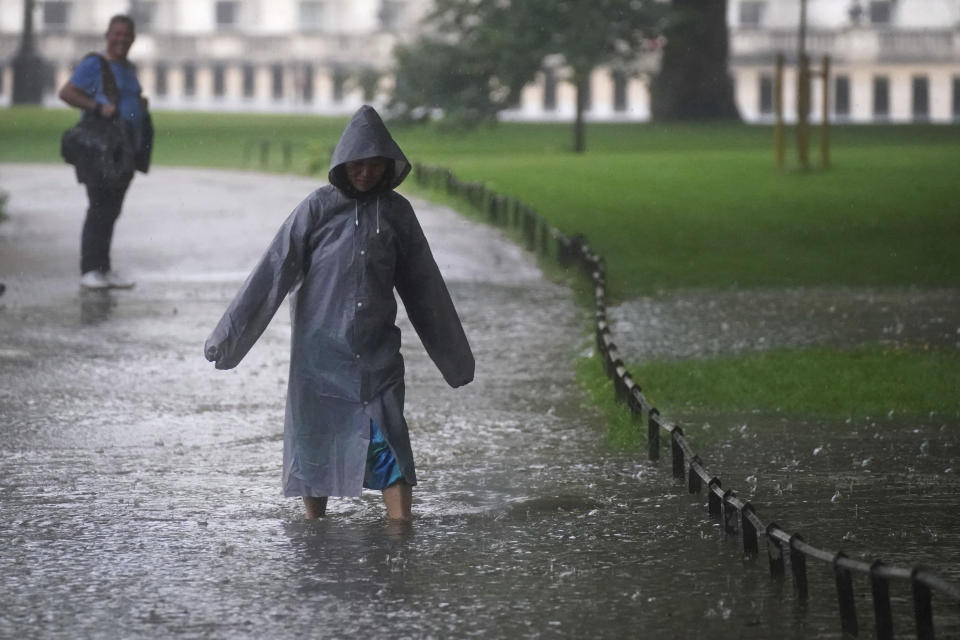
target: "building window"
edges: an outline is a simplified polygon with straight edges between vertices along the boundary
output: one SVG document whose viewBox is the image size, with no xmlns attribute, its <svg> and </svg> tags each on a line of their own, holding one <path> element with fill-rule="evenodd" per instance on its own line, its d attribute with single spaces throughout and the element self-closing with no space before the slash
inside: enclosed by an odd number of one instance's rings
<svg viewBox="0 0 960 640">
<path fill-rule="evenodd" d="M 626 72 L 619 70 L 614 70 L 612 73 L 614 95 L 613 96 L 613 104 L 615 112 L 625 112 L 627 109 L 627 90 L 628 78 Z"/>
<path fill-rule="evenodd" d="M 184 95 L 188 97 L 196 96 L 196 67 L 191 63 L 186 63 L 183 67 L 183 87 Z"/>
<path fill-rule="evenodd" d="M 850 113 L 850 84 L 849 77 L 844 75 L 836 75 L 835 80 L 834 89 L 835 93 L 834 102 L 834 112 L 836 116 L 842 118 L 849 117 Z"/>
<path fill-rule="evenodd" d="M 224 65 L 218 64 L 213 67 L 213 92 L 215 97 L 222 97 L 226 94 L 225 77 L 226 71 Z"/>
<path fill-rule="evenodd" d="M 402 0 L 382 0 L 381 8 L 379 14 L 380 23 L 382 28 L 388 31 L 397 29 L 403 27 L 403 17 L 406 3 Z"/>
<path fill-rule="evenodd" d="M 918 76 L 912 77 L 912 114 L 914 119 L 921 120 L 926 120 L 929 116 L 929 80 L 927 76 Z"/>
<path fill-rule="evenodd" d="M 221 0 L 216 2 L 215 7 L 215 19 L 217 29 L 224 30 L 229 30 L 234 28 L 238 25 L 239 3 L 234 0 L 229 0 L 225 1 Z"/>
<path fill-rule="evenodd" d="M 590 76 L 589 75 L 577 89 L 578 93 L 578 99 L 582 106 L 584 112 L 588 112 L 592 110 L 593 105 L 592 84 Z"/>
<path fill-rule="evenodd" d="M 767 2 L 751 0 L 743 0 L 739 6 L 739 24 L 743 27 L 760 27 L 763 23 L 763 18 Z"/>
<path fill-rule="evenodd" d="M 883 25 L 890 24 L 892 15 L 891 3 L 889 0 L 881 1 L 875 0 L 870 2 L 869 9 L 870 23 L 876 25 Z"/>
<path fill-rule="evenodd" d="M 552 69 L 544 69 L 544 76 L 543 107 L 544 111 L 552 111 L 556 110 L 557 102 L 557 85 L 555 73 Z"/>
<path fill-rule="evenodd" d="M 341 68 L 337 68 L 333 70 L 332 77 L 332 87 L 333 99 L 335 103 L 339 103 L 343 100 L 345 92 L 345 87 L 348 77 L 347 72 Z"/>
<path fill-rule="evenodd" d="M 284 81 L 283 74 L 284 70 L 282 65 L 278 64 L 274 64 L 271 68 L 272 86 L 272 97 L 276 100 L 282 99 L 284 94 Z"/>
<path fill-rule="evenodd" d="M 356 76 L 356 80 L 362 90 L 364 102 L 372 102 L 375 100 L 380 84 L 381 74 L 374 67 L 365 66 L 360 69 Z"/>
<path fill-rule="evenodd" d="M 321 30 L 328 25 L 329 19 L 327 3 L 323 0 L 305 0 L 300 2 L 299 9 L 300 25 L 301 29 L 309 31 Z"/>
<path fill-rule="evenodd" d="M 301 86 L 301 93 L 303 101 L 310 104 L 314 98 L 314 68 L 312 64 L 305 64 L 300 73 L 300 77 L 299 81 Z"/>
<path fill-rule="evenodd" d="M 960 120 L 960 76 L 954 76 L 952 84 L 952 113 L 954 120 Z"/>
<path fill-rule="evenodd" d="M 764 74 L 759 77 L 759 111 L 761 115 L 771 115 L 774 111 L 774 80 L 772 76 Z"/>
<path fill-rule="evenodd" d="M 858 0 L 853 0 L 847 12 L 849 17 L 852 24 L 857 25 L 861 22 L 863 15 L 863 9 Z"/>
<path fill-rule="evenodd" d="M 255 70 L 253 65 L 247 64 L 243 66 L 242 75 L 243 76 L 242 83 L 242 93 L 245 98 L 250 98 L 254 97 L 255 91 Z"/>
<path fill-rule="evenodd" d="M 70 23 L 71 11 L 71 3 L 66 1 L 45 1 L 42 5 L 42 17 L 44 30 L 53 31 L 63 31 L 68 29 Z"/>
<path fill-rule="evenodd" d="M 158 63 L 155 68 L 155 87 L 154 87 L 156 95 L 160 97 L 165 97 L 168 92 L 168 70 L 166 64 L 162 63 Z"/>
<path fill-rule="evenodd" d="M 134 20 L 137 32 L 142 33 L 146 33 L 152 31 L 155 25 L 156 5 L 156 1 L 150 0 L 132 0 L 129 11 L 130 17 Z"/>
<path fill-rule="evenodd" d="M 882 119 L 886 119 L 889 115 L 889 102 L 890 94 L 889 79 L 884 76 L 875 76 L 873 82 L 873 114 L 875 118 Z"/>
</svg>

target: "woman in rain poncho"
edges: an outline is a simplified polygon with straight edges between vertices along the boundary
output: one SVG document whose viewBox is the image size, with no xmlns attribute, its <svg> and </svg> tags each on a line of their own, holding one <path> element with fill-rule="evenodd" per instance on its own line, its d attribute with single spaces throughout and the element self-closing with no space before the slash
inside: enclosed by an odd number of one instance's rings
<svg viewBox="0 0 960 640">
<path fill-rule="evenodd" d="M 456 388 L 473 380 L 474 359 L 456 311 L 410 203 L 394 191 L 410 171 L 411 166 L 374 109 L 365 105 L 349 121 L 334 151 L 327 185 L 310 194 L 290 215 L 206 342 L 204 355 L 220 369 L 234 368 L 259 338 L 287 293 L 298 286 L 291 301 L 292 327 L 291 357 L 284 430 L 283 492 L 286 497 L 303 496 L 308 519 L 324 515 L 327 496 L 359 496 L 363 487 L 382 490 L 389 518 L 410 519 L 411 487 L 417 483 L 407 427 L 404 417 L 404 369 L 393 289 L 397 289 L 410 319 L 428 353 L 449 385 Z"/>
</svg>

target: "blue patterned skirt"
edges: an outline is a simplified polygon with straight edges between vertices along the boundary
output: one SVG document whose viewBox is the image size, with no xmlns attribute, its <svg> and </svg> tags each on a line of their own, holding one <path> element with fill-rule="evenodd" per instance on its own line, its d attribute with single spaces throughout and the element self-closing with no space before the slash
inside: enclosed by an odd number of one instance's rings
<svg viewBox="0 0 960 640">
<path fill-rule="evenodd" d="M 402 479 L 402 474 L 392 451 L 383 435 L 375 422 L 371 420 L 370 425 L 370 442 L 367 453 L 363 487 L 369 489 L 382 490 L 387 488 Z"/>
</svg>

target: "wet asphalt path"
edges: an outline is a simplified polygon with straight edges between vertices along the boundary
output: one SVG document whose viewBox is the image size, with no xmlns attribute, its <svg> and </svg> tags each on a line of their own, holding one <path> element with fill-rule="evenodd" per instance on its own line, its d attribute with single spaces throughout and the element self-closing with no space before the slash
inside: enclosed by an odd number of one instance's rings
<svg viewBox="0 0 960 640">
<path fill-rule="evenodd" d="M 463 390 L 448 390 L 403 319 L 409 423 L 421 482 L 414 494 L 415 522 L 407 528 L 386 523 L 378 492 L 332 502 L 326 520 L 306 522 L 299 501 L 280 497 L 281 439 L 289 328 L 286 305 L 238 369 L 218 373 L 201 356 L 203 340 L 285 216 L 317 183 L 311 178 L 159 167 L 134 182 L 115 235 L 114 265 L 138 280 L 133 291 L 82 294 L 78 289 L 77 246 L 85 198 L 67 166 L 0 165 L 0 187 L 10 192 L 9 219 L 0 228 L 0 355 L 0 637 L 49 638 L 182 637 L 225 638 L 362 637 L 685 637 L 708 630 L 714 638 L 836 637 L 839 625 L 830 591 L 803 611 L 782 584 L 770 586 L 762 560 L 743 563 L 736 543 L 725 541 L 702 515 L 701 501 L 673 483 L 666 468 L 605 448 L 598 419 L 585 403 L 571 373 L 572 358 L 584 348 L 583 319 L 568 290 L 545 281 L 530 258 L 490 228 L 474 225 L 439 207 L 414 203 L 478 357 L 477 379 Z M 810 584 L 830 586 L 831 576 L 814 574 Z"/>
</svg>

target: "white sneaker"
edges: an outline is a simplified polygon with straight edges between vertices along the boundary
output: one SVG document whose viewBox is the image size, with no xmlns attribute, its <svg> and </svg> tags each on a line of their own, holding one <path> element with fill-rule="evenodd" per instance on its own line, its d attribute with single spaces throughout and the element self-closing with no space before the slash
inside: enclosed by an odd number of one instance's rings
<svg viewBox="0 0 960 640">
<path fill-rule="evenodd" d="M 86 289 L 106 289 L 111 286 L 104 273 L 97 270 L 92 270 L 83 274 L 80 280 L 80 287 Z"/>
<path fill-rule="evenodd" d="M 134 287 L 135 282 L 112 270 L 110 270 L 103 274 L 110 288 L 127 289 Z"/>
</svg>

